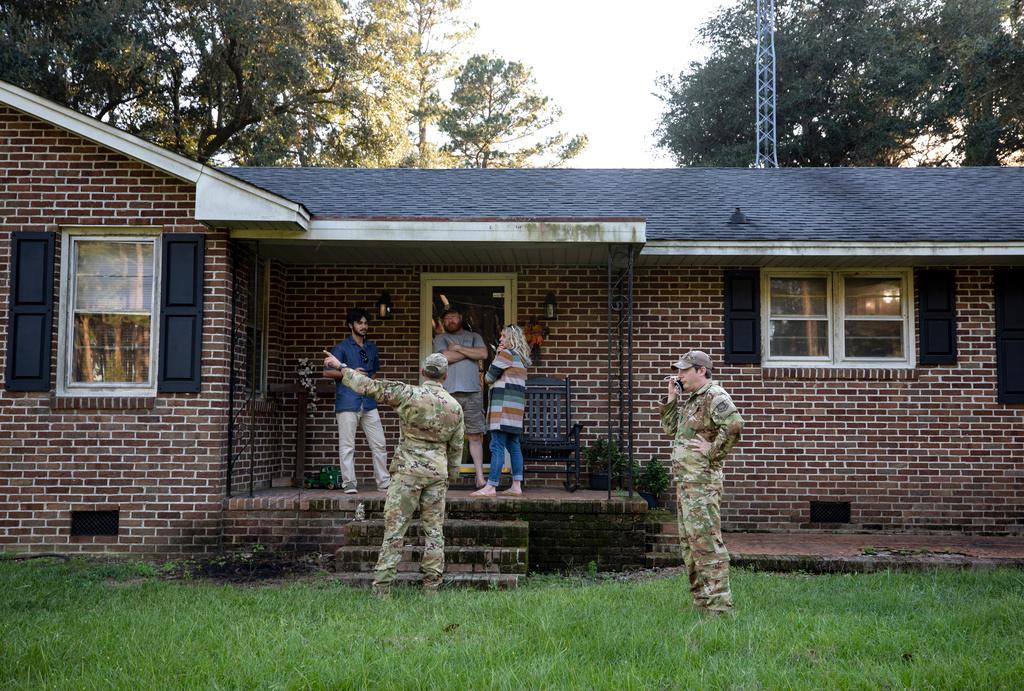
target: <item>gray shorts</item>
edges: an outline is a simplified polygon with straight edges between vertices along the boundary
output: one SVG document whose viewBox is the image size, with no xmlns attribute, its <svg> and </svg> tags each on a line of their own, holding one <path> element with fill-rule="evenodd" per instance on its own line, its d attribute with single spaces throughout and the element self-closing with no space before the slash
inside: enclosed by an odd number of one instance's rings
<svg viewBox="0 0 1024 691">
<path fill-rule="evenodd" d="M 457 392 L 451 394 L 460 405 L 464 412 L 464 421 L 466 434 L 481 434 L 485 432 L 485 422 L 482 401 L 482 392 Z"/>
</svg>

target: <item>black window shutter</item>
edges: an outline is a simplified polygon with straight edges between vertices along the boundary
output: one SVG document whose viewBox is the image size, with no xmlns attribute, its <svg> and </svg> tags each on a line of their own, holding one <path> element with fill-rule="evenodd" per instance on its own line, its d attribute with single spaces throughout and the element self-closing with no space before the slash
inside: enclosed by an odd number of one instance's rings
<svg viewBox="0 0 1024 691">
<path fill-rule="evenodd" d="M 724 332 L 725 338 L 725 363 L 759 363 L 761 359 L 760 334 L 760 299 L 759 295 L 760 279 L 759 270 L 728 270 L 724 272 L 725 306 Z"/>
<path fill-rule="evenodd" d="M 1024 403 L 1024 269 L 999 270 L 995 273 L 996 348 L 997 352 L 998 400 L 1002 403 Z"/>
<path fill-rule="evenodd" d="M 920 335 L 919 364 L 955 364 L 957 360 L 957 338 L 955 292 L 955 273 L 950 270 L 924 270 L 917 273 L 919 300 L 919 327 Z"/>
<path fill-rule="evenodd" d="M 5 380 L 6 389 L 13 391 L 48 391 L 50 387 L 54 255 L 55 241 L 54 234 L 45 232 L 13 232 L 11 243 L 10 283 Z"/>
<path fill-rule="evenodd" d="M 164 234 L 163 239 L 162 256 L 159 377 L 158 390 L 162 392 L 199 392 L 201 388 L 201 364 L 202 342 L 204 253 L 204 234 Z"/>
</svg>

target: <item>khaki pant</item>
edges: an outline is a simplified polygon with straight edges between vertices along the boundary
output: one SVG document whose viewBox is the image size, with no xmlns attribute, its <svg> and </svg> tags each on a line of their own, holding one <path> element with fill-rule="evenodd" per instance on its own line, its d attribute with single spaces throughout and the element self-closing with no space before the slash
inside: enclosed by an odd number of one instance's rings
<svg viewBox="0 0 1024 691">
<path fill-rule="evenodd" d="M 678 513 L 677 517 L 682 557 L 688 571 L 692 596 L 696 607 L 716 611 L 729 611 L 733 606 L 729 576 L 730 558 L 723 541 L 721 532 L 719 507 L 722 487 L 717 484 L 704 484 L 677 482 Z"/>
<path fill-rule="evenodd" d="M 385 530 L 380 555 L 375 567 L 374 592 L 387 591 L 395 577 L 397 568 L 401 560 L 404 547 L 404 537 L 415 511 L 419 509 L 424 540 L 424 550 L 420 565 L 424 587 L 434 589 L 441 587 L 444 568 L 444 541 L 442 529 L 444 519 L 446 494 L 448 483 L 447 478 L 430 478 L 397 473 L 389 489 L 384 509 Z"/>
<path fill-rule="evenodd" d="M 390 484 L 391 480 L 387 467 L 387 453 L 384 434 L 378 409 L 371 410 L 349 411 L 336 413 L 339 436 L 339 464 L 342 487 L 345 489 L 357 487 L 357 483 L 354 464 L 355 439 L 356 427 L 361 425 L 372 455 L 374 473 L 377 489 L 386 490 Z"/>
</svg>

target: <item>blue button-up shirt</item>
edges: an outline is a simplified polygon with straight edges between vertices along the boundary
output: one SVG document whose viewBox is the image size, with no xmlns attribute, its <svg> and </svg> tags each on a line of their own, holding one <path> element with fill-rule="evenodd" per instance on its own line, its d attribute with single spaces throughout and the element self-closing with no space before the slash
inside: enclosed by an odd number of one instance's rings
<svg viewBox="0 0 1024 691">
<path fill-rule="evenodd" d="M 366 339 L 362 347 L 350 336 L 332 348 L 331 353 L 343 363 L 352 368 L 365 370 L 368 377 L 373 377 L 380 368 L 380 361 L 378 349 L 372 341 Z M 377 408 L 377 403 L 373 398 L 366 396 L 361 396 L 343 384 L 340 380 L 336 380 L 335 412 L 350 412 L 362 410 L 373 410 Z"/>
</svg>

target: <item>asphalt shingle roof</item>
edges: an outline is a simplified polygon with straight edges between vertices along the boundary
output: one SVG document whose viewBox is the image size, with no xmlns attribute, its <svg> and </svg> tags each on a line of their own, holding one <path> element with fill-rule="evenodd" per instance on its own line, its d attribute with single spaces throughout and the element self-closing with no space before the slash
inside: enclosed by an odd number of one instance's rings
<svg viewBox="0 0 1024 691">
<path fill-rule="evenodd" d="M 292 168 L 224 168 L 225 172 L 293 201 L 301 203 L 317 218 L 432 218 L 449 220 L 544 218 L 553 219 L 646 218 L 648 240 L 805 240 L 982 242 L 989 241 L 1024 241 L 1024 168 L 787 168 L 770 170 L 688 168 L 674 169 L 579 169 L 451 170 Z M 727 223 L 737 205 L 752 222 L 741 225 Z"/>
</svg>

